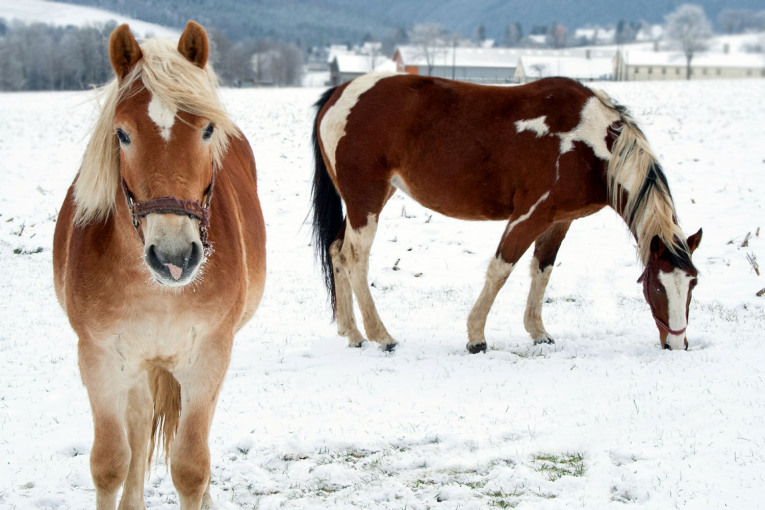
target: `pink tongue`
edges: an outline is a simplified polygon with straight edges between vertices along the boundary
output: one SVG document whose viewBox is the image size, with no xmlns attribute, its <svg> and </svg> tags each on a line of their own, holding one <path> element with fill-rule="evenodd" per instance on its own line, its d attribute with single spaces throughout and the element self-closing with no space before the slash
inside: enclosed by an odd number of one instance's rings
<svg viewBox="0 0 765 510">
<path fill-rule="evenodd" d="M 172 277 L 176 280 L 178 280 L 181 276 L 183 271 L 182 268 L 170 263 L 168 263 L 164 265 L 166 265 L 170 272 Z"/>
</svg>

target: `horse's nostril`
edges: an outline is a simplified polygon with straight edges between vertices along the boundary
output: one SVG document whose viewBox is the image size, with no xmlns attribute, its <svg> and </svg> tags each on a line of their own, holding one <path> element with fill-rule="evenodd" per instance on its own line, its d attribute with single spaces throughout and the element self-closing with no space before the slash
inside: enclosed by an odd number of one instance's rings
<svg viewBox="0 0 765 510">
<path fill-rule="evenodd" d="M 201 262 L 203 251 L 201 245 L 195 242 L 190 245 L 189 255 L 184 259 L 186 267 L 193 267 L 197 265 Z"/>
<path fill-rule="evenodd" d="M 146 251 L 146 257 L 149 262 L 153 265 L 163 265 L 164 261 L 157 252 L 154 245 L 150 245 Z"/>
</svg>

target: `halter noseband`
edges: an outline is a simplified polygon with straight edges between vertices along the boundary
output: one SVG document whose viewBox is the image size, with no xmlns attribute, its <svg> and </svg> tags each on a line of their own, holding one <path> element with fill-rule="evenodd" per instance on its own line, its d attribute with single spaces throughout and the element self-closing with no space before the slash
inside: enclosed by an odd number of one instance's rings
<svg viewBox="0 0 765 510">
<path fill-rule="evenodd" d="M 180 199 L 175 197 L 162 197 L 140 202 L 136 200 L 120 170 L 121 186 L 131 213 L 132 222 L 143 244 L 145 240 L 141 228 L 140 220 L 150 214 L 155 213 L 168 213 L 196 218 L 199 222 L 200 238 L 202 243 L 205 256 L 209 257 L 214 251 L 211 244 L 208 240 L 208 229 L 210 225 L 210 205 L 212 198 L 215 181 L 216 165 L 214 159 L 211 159 L 212 175 L 210 183 L 205 192 L 205 199 L 203 203 L 197 201 Z"/>
<path fill-rule="evenodd" d="M 687 328 L 687 325 L 681 329 L 677 330 L 673 330 L 665 323 L 654 313 L 653 308 L 649 299 L 648 286 L 648 280 L 647 276 L 648 268 L 646 268 L 643 273 L 637 281 L 643 283 L 643 290 L 644 296 L 649 305 L 651 309 L 652 315 L 656 323 L 661 329 L 670 334 L 678 336 L 684 334 Z"/>
</svg>

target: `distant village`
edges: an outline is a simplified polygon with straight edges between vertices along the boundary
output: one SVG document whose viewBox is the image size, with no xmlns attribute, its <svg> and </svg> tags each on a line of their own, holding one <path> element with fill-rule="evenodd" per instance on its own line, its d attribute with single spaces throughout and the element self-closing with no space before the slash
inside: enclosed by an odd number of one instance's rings
<svg viewBox="0 0 765 510">
<path fill-rule="evenodd" d="M 615 29 L 577 29 L 573 39 L 590 43 L 579 46 L 552 49 L 544 36 L 527 36 L 525 47 L 498 47 L 493 39 L 479 42 L 434 40 L 423 43 L 396 46 L 391 57 L 384 55 L 381 42 L 367 42 L 359 46 L 333 45 L 322 50 L 321 58 L 307 65 L 304 72 L 304 84 L 308 86 L 339 85 L 363 74 L 379 71 L 404 72 L 485 84 L 518 84 L 552 76 L 562 76 L 584 81 L 620 81 L 765 78 L 765 54 L 762 50 L 765 34 L 747 34 L 713 37 L 708 40 L 703 51 L 695 51 L 689 67 L 686 53 L 665 38 L 662 25 L 644 26 L 629 44 L 618 44 Z"/>
</svg>

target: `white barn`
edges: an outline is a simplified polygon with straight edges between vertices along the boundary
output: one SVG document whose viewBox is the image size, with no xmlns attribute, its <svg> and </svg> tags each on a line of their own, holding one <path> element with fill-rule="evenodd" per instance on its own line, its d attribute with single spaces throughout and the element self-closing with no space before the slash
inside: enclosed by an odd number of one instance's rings
<svg viewBox="0 0 765 510">
<path fill-rule="evenodd" d="M 591 58 L 576 56 L 523 56 L 519 60 L 514 77 L 516 82 L 525 83 L 546 77 L 561 76 L 583 81 L 605 81 L 614 79 L 614 59 L 601 57 Z"/>
<path fill-rule="evenodd" d="M 398 71 L 478 83 L 518 83 L 517 70 L 521 58 L 545 58 L 610 59 L 615 55 L 615 50 L 595 50 L 583 48 L 572 48 L 560 50 L 541 49 L 450 47 L 433 47 L 426 50 L 416 46 L 398 46 L 394 56 Z M 531 76 L 528 72 L 523 76 Z"/>
<path fill-rule="evenodd" d="M 654 51 L 634 51 L 624 50 L 617 54 L 615 66 L 615 76 L 618 81 L 668 80 L 686 80 L 686 57 L 682 52 Z M 752 53 L 699 53 L 691 60 L 691 79 L 697 80 L 704 79 L 732 79 L 761 78 L 765 77 L 765 55 Z"/>
</svg>

